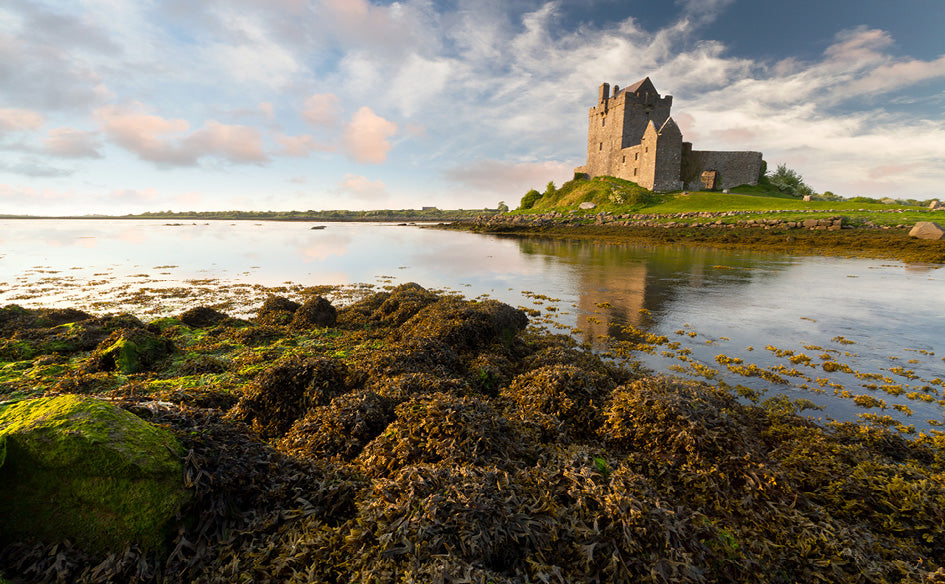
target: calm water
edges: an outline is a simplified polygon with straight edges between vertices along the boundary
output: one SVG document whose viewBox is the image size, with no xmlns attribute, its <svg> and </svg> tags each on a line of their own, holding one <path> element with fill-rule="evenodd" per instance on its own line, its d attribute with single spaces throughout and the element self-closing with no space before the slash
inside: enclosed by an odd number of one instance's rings
<svg viewBox="0 0 945 584">
<path fill-rule="evenodd" d="M 807 378 L 793 377 L 775 389 L 822 404 L 828 416 L 849 420 L 865 410 L 854 406 L 851 395 L 869 395 L 886 401 L 888 409 L 869 409 L 924 428 L 928 419 L 943 420 L 941 406 L 914 398 L 922 394 L 941 400 L 942 387 L 934 380 L 945 377 L 945 271 L 929 265 L 908 265 L 891 261 L 800 257 L 679 247 L 654 247 L 508 238 L 378 224 L 327 224 L 324 230 L 311 230 L 311 223 L 213 221 L 170 226 L 163 221 L 20 221 L 0 221 L 0 305 L 15 303 L 28 307 L 66 305 L 100 312 L 126 308 L 144 317 L 169 314 L 226 297 L 258 300 L 262 286 L 338 284 L 392 285 L 412 281 L 433 289 L 458 291 L 469 297 L 486 296 L 539 311 L 553 320 L 533 319 L 558 332 L 571 332 L 579 339 L 600 347 L 603 335 L 620 338 L 627 323 L 681 344 L 675 352 L 642 356 L 646 365 L 661 371 L 680 364 L 677 351 L 688 349 L 694 362 L 715 368 L 726 381 L 757 388 L 773 387 L 767 381 L 733 374 L 715 360 L 721 354 L 766 368 L 795 365 L 765 346 L 806 354 L 817 367 L 795 366 Z M 879 374 L 887 379 L 871 380 L 840 372 L 828 374 L 819 367 L 823 353 L 859 372 Z M 896 402 L 913 410 L 911 417 L 893 409 Z M 177 290 L 162 297 L 153 291 Z M 230 309 L 236 315 L 252 312 L 248 310 Z"/>
</svg>

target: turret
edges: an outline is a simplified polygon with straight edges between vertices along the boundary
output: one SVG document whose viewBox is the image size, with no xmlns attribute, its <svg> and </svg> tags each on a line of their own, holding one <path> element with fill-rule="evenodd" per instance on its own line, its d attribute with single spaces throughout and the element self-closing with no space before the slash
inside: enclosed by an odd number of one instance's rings
<svg viewBox="0 0 945 584">
<path fill-rule="evenodd" d="M 599 90 L 599 104 L 603 104 L 609 99 L 610 95 L 610 85 L 607 83 L 601 83 Z"/>
</svg>

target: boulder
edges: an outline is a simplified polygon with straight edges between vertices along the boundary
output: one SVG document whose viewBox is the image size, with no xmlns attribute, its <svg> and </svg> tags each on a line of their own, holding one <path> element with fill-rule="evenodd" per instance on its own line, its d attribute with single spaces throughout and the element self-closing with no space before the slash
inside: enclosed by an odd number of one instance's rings
<svg viewBox="0 0 945 584">
<path fill-rule="evenodd" d="M 291 324 L 294 328 L 303 329 L 308 329 L 318 327 L 330 327 L 335 325 L 337 320 L 337 311 L 328 300 L 321 296 L 318 296 L 308 300 L 304 303 L 295 311 Z"/>
<path fill-rule="evenodd" d="M 596 204 L 592 202 L 583 202 L 579 204 L 579 209 L 586 210 L 594 209 L 596 206 Z"/>
<path fill-rule="evenodd" d="M 52 543 L 68 539 L 83 549 L 98 552 L 119 550 L 128 544 L 137 544 L 146 549 L 158 548 L 165 542 L 168 525 L 193 495 L 183 484 L 182 447 L 170 433 L 104 401 L 78 395 L 63 395 L 0 404 L 0 546 L 29 536 Z"/>
<path fill-rule="evenodd" d="M 929 210 L 935 210 L 939 208 L 941 203 L 937 200 L 934 199 L 930 201 L 929 206 Z"/>
<path fill-rule="evenodd" d="M 945 229 L 935 222 L 920 221 L 916 223 L 909 233 L 909 236 L 921 239 L 938 240 L 945 238 Z"/>
</svg>

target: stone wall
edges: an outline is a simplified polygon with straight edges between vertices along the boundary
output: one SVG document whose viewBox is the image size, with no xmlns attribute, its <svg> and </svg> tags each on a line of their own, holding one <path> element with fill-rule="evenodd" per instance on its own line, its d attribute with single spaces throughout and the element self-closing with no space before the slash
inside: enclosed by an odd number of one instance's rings
<svg viewBox="0 0 945 584">
<path fill-rule="evenodd" d="M 762 159 L 762 153 L 750 151 L 689 151 L 684 153 L 681 179 L 687 188 L 695 190 L 701 190 L 700 176 L 703 171 L 712 170 L 717 171 L 716 189 L 726 189 L 745 184 L 756 185 L 761 171 Z"/>
</svg>

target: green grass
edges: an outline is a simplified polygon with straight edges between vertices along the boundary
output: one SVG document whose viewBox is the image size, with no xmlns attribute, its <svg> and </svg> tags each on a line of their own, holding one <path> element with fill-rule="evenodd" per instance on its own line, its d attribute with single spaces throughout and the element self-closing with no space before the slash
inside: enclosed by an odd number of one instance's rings
<svg viewBox="0 0 945 584">
<path fill-rule="evenodd" d="M 515 214 L 528 214 L 553 212 L 568 213 L 577 210 L 582 202 L 595 203 L 594 209 L 579 212 L 591 215 L 603 212 L 618 214 L 665 214 L 736 211 L 758 213 L 722 219 L 732 222 L 742 219 L 762 218 L 775 211 L 778 219 L 800 221 L 821 216 L 841 213 L 853 223 L 869 221 L 882 225 L 892 225 L 927 220 L 945 220 L 945 212 L 928 213 L 923 206 L 895 205 L 857 201 L 804 201 L 760 185 L 743 185 L 735 188 L 729 193 L 699 191 L 667 193 L 653 193 L 632 182 L 612 177 L 602 176 L 590 180 L 578 179 L 567 182 L 554 192 L 544 194 L 529 210 L 516 210 Z"/>
</svg>

